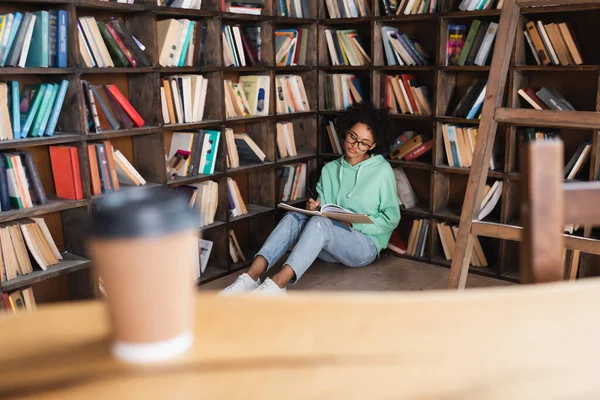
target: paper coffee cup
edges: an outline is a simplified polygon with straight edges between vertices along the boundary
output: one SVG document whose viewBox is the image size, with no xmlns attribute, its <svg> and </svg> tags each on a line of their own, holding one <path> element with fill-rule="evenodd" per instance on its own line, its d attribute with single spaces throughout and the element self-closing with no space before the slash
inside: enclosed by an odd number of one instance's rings
<svg viewBox="0 0 600 400">
<path fill-rule="evenodd" d="M 126 362 L 145 363 L 167 360 L 187 350 L 193 343 L 193 327 L 195 286 L 192 276 L 193 268 L 197 268 L 199 214 L 189 208 L 185 199 L 165 189 L 133 189 L 106 195 L 98 201 L 92 215 L 90 227 L 89 248 L 94 267 L 102 278 L 113 335 L 111 350 L 116 357 Z"/>
</svg>

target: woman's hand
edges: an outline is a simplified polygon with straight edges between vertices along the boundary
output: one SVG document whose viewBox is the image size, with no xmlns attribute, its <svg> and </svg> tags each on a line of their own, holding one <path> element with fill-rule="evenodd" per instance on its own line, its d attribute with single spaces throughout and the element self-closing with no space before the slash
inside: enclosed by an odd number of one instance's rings
<svg viewBox="0 0 600 400">
<path fill-rule="evenodd" d="M 314 200 L 311 198 L 310 197 L 306 205 L 306 209 L 309 211 L 316 211 L 318 210 L 321 203 L 321 201 L 319 200 Z"/>
</svg>

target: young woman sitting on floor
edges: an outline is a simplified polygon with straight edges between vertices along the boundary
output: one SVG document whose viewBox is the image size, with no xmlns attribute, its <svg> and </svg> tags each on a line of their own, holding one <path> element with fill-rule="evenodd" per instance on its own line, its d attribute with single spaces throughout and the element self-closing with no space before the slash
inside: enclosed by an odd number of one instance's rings
<svg viewBox="0 0 600 400">
<path fill-rule="evenodd" d="M 356 104 L 340 117 L 338 126 L 344 134 L 344 155 L 324 166 L 317 187 L 318 199 L 308 199 L 307 210 L 318 210 L 321 204 L 335 204 L 351 211 L 369 216 L 373 224 L 348 224 L 318 216 L 310 217 L 301 213 L 291 212 L 286 214 L 276 227 L 256 256 L 248 271 L 240 276 L 220 294 L 227 295 L 255 291 L 267 294 L 285 294 L 287 285 L 296 283 L 317 258 L 326 262 L 338 262 L 350 267 L 364 267 L 375 261 L 382 249 L 386 248 L 392 232 L 400 221 L 399 203 L 394 175 L 390 164 L 376 151 L 387 146 L 386 136 L 390 133 L 391 122 L 387 110 L 378 110 L 371 104 Z M 260 276 L 278 262 L 293 246 L 293 250 L 280 271 L 271 278 L 266 278 L 261 285 Z"/>
</svg>

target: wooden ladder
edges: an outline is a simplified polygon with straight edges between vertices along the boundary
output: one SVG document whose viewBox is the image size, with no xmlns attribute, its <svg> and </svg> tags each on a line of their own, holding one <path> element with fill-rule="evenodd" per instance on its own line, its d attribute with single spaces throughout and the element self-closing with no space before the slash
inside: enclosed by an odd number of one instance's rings
<svg viewBox="0 0 600 400">
<path fill-rule="evenodd" d="M 512 50 L 515 42 L 521 8 L 541 6 L 565 6 L 581 4 L 600 4 L 600 0 L 506 0 L 502 9 L 485 97 L 482 109 L 480 126 L 467 187 L 462 209 L 458 233 L 448 283 L 449 289 L 464 289 L 466 283 L 473 246 L 473 235 L 520 241 L 523 235 L 523 227 L 482 222 L 476 219 L 479 213 L 484 189 L 488 175 L 489 163 L 492 153 L 498 123 L 544 127 L 566 127 L 584 129 L 600 129 L 600 112 L 561 111 L 505 108 L 500 107 L 505 90 Z M 600 255 L 600 241 L 568 235 L 564 235 L 564 247 L 575 251 L 577 256 L 582 252 Z M 570 277 L 574 278 L 577 270 L 570 272 Z"/>
</svg>

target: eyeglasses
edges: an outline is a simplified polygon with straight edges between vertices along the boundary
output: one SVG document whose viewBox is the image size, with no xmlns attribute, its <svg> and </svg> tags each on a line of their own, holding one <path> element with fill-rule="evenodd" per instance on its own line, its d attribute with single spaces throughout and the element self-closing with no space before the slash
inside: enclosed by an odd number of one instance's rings
<svg viewBox="0 0 600 400">
<path fill-rule="evenodd" d="M 352 144 L 358 143 L 358 146 L 359 150 L 367 152 L 371 147 L 373 145 L 367 142 L 359 141 L 358 140 L 358 139 L 353 133 L 349 132 L 346 135 L 346 140 L 349 144 L 354 145 Z"/>
</svg>

